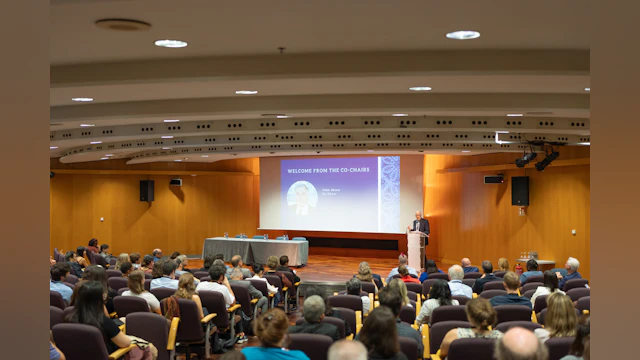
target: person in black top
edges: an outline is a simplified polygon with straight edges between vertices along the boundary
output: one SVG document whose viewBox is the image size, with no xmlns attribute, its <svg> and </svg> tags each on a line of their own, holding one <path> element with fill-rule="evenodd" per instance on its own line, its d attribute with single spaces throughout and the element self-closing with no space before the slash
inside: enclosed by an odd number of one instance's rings
<svg viewBox="0 0 640 360">
<path fill-rule="evenodd" d="M 215 259 L 214 257 L 215 256 L 210 254 L 205 256 L 204 261 L 203 267 L 198 270 L 199 271 L 204 271 L 208 272 Z"/>
<path fill-rule="evenodd" d="M 472 289 L 474 293 L 479 294 L 484 290 L 484 286 L 487 282 L 494 281 L 501 281 L 502 279 L 498 277 L 493 274 L 493 266 L 491 262 L 485 259 L 482 263 L 482 268 L 483 274 L 481 278 L 477 278 Z"/>
<path fill-rule="evenodd" d="M 408 359 L 400 350 L 397 329 L 395 325 L 396 321 L 396 317 L 392 311 L 387 306 L 382 306 L 373 310 L 366 319 L 361 330 L 358 335 L 359 339 L 365 346 L 368 350 L 369 354 L 369 359 L 402 360 Z"/>
<path fill-rule="evenodd" d="M 82 268 L 78 262 L 78 259 L 75 251 L 68 251 L 65 255 L 65 261 L 70 264 L 71 268 L 71 269 L 70 273 L 78 277 L 78 278 L 82 278 L 83 274 Z"/>
<path fill-rule="evenodd" d="M 113 298 L 119 295 L 118 294 L 117 291 L 109 287 L 107 281 L 108 277 L 104 268 L 100 266 L 95 265 L 91 265 L 86 268 L 83 275 L 82 282 L 96 281 L 102 285 L 104 289 L 104 293 L 107 294 L 104 304 L 106 308 L 106 314 L 109 314 L 115 311 L 113 303 Z M 76 286 L 70 302 L 70 306 L 75 306 L 78 286 Z"/>
<path fill-rule="evenodd" d="M 288 272 L 293 274 L 294 282 L 295 283 L 299 282 L 302 280 L 296 275 L 295 271 L 288 267 L 289 261 L 289 259 L 287 255 L 282 255 L 279 259 L 280 266 L 278 266 L 276 270 L 280 272 Z"/>
<path fill-rule="evenodd" d="M 328 302 L 328 298 L 326 293 L 323 289 L 318 286 L 309 286 L 306 290 L 305 295 L 305 299 L 314 296 L 320 296 L 323 300 L 325 304 L 325 316 L 328 316 L 338 318 L 345 322 L 345 336 L 349 336 L 349 335 L 353 334 L 351 326 L 343 316 L 340 311 L 329 306 Z"/>
<path fill-rule="evenodd" d="M 504 287 L 507 292 L 507 295 L 495 296 L 489 300 L 492 306 L 507 305 L 522 305 L 526 306 L 532 310 L 532 304 L 529 298 L 518 296 L 518 288 L 520 284 L 519 278 L 517 274 L 513 272 L 507 272 L 503 278 L 503 283 Z"/>
<path fill-rule="evenodd" d="M 312 296 L 305 299 L 304 304 L 303 316 L 305 321 L 300 325 L 295 325 L 290 327 L 288 333 L 296 333 L 315 334 L 326 335 L 330 337 L 334 340 L 338 340 L 341 338 L 338 330 L 336 326 L 328 323 L 323 323 L 322 320 L 324 318 L 325 308 L 325 304 L 323 300 L 320 296 Z"/>
</svg>

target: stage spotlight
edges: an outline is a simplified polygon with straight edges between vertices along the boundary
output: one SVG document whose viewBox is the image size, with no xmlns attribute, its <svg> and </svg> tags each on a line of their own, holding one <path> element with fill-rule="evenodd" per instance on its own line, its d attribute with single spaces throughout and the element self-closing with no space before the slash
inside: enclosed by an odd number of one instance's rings
<svg viewBox="0 0 640 360">
<path fill-rule="evenodd" d="M 537 153 L 533 151 L 532 152 L 525 154 L 522 158 L 518 159 L 517 158 L 515 162 L 517 166 L 517 167 L 522 168 L 524 167 L 530 162 L 537 157 Z"/>
<path fill-rule="evenodd" d="M 556 160 L 559 156 L 559 152 L 553 151 L 547 155 L 542 161 L 538 162 L 535 166 L 538 171 L 543 171 L 546 167 L 550 165 L 552 161 Z"/>
</svg>

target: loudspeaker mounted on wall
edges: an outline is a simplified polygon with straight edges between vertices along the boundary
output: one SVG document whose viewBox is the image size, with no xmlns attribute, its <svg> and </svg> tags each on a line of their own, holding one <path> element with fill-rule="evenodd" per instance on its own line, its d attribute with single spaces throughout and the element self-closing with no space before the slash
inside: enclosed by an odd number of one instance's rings
<svg viewBox="0 0 640 360">
<path fill-rule="evenodd" d="M 154 181 L 152 180 L 141 180 L 140 183 L 140 201 L 142 201 L 149 202 L 154 201 Z"/>
<path fill-rule="evenodd" d="M 512 190 L 512 206 L 529 206 L 529 176 L 520 176 L 511 178 Z"/>
<path fill-rule="evenodd" d="M 484 176 L 484 184 L 503 184 L 504 182 L 504 175 L 500 174 L 496 175 L 490 175 Z"/>
</svg>

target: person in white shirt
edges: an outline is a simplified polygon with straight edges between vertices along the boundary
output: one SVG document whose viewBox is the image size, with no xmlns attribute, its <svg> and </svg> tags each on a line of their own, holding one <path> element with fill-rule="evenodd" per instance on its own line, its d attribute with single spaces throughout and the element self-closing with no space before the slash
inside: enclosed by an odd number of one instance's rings
<svg viewBox="0 0 640 360">
<path fill-rule="evenodd" d="M 214 263 L 209 270 L 209 274 L 212 281 L 206 282 L 202 282 L 197 286 L 196 291 L 214 291 L 222 293 L 224 297 L 227 308 L 235 303 L 235 296 L 232 289 L 226 276 L 226 268 L 222 265 Z"/>
<path fill-rule="evenodd" d="M 361 298 L 363 305 L 363 313 L 365 316 L 369 311 L 371 307 L 370 297 L 366 296 L 360 296 L 361 290 L 362 292 L 362 284 L 360 280 L 356 278 L 352 278 L 346 282 L 347 295 L 353 295 L 362 297 Z"/>
<path fill-rule="evenodd" d="M 167 260 L 162 266 L 163 276 L 152 280 L 150 285 L 150 289 L 159 288 L 168 288 L 177 290 L 179 282 L 175 277 L 175 272 L 177 268 L 176 262 L 172 260 Z"/>
<path fill-rule="evenodd" d="M 150 310 L 158 314 L 162 315 L 160 307 L 160 303 L 156 297 L 151 293 L 144 289 L 145 277 L 144 272 L 140 270 L 134 270 L 129 274 L 128 281 L 128 288 L 130 289 L 123 292 L 122 296 L 134 296 L 143 298 L 147 303 Z"/>
<path fill-rule="evenodd" d="M 537 287 L 534 293 L 531 298 L 531 302 L 532 306 L 535 306 L 535 302 L 538 297 L 542 295 L 549 295 L 556 292 L 563 294 L 566 293 L 558 288 L 559 283 L 558 279 L 556 275 L 553 271 L 547 270 L 544 274 L 544 285 Z"/>
<path fill-rule="evenodd" d="M 264 266 L 258 263 L 254 263 L 252 267 L 253 267 L 254 276 L 250 279 L 257 279 L 263 281 L 267 284 L 268 294 L 274 294 L 274 304 L 279 304 L 280 300 L 281 300 L 280 295 L 278 291 L 278 287 L 276 287 L 270 284 L 267 279 L 263 277 L 264 273 Z"/>
<path fill-rule="evenodd" d="M 452 296 L 465 296 L 472 299 L 473 292 L 472 288 L 462 282 L 464 276 L 464 272 L 463 268 L 459 265 L 454 265 L 449 268 L 448 273 L 450 281 L 448 283 Z"/>
<path fill-rule="evenodd" d="M 452 299 L 452 295 L 449 286 L 445 280 L 439 279 L 432 285 L 429 295 L 429 299 L 425 301 L 416 320 L 420 324 L 428 324 L 433 310 L 440 306 L 447 305 L 459 305 L 458 300 Z"/>
</svg>

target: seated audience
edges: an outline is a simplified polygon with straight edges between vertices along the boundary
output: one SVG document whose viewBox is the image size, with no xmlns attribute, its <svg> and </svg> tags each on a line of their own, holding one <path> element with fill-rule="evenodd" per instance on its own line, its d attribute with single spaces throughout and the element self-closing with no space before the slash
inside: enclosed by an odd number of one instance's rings
<svg viewBox="0 0 640 360">
<path fill-rule="evenodd" d="M 100 253 L 100 249 L 98 247 L 98 240 L 94 238 L 90 240 L 86 249 L 96 254 Z"/>
<path fill-rule="evenodd" d="M 493 274 L 493 266 L 491 262 L 487 260 L 482 262 L 482 266 L 483 274 L 481 278 L 477 278 L 472 289 L 475 293 L 479 294 L 483 291 L 485 283 L 492 281 L 501 281 L 502 279 L 498 277 Z"/>
<path fill-rule="evenodd" d="M 420 283 L 419 279 L 410 276 L 409 272 L 406 266 L 401 264 L 398 268 L 398 272 L 402 281 L 406 283 Z"/>
<path fill-rule="evenodd" d="M 464 273 L 463 268 L 459 265 L 454 265 L 449 268 L 448 273 L 450 281 L 448 283 L 452 296 L 465 296 L 469 298 L 473 298 L 473 291 L 471 287 L 463 283 Z"/>
<path fill-rule="evenodd" d="M 70 302 L 71 297 L 73 293 L 72 289 L 63 283 L 66 279 L 67 275 L 69 275 L 71 268 L 70 263 L 58 263 L 53 265 L 50 269 L 50 274 L 51 278 L 50 283 L 50 290 L 53 291 L 58 292 L 67 303 Z"/>
<path fill-rule="evenodd" d="M 348 336 L 352 334 L 351 326 L 347 321 L 342 315 L 338 309 L 333 308 L 329 306 L 327 294 L 320 286 L 311 286 L 307 287 L 305 294 L 305 298 L 313 296 L 318 296 L 322 298 L 325 304 L 325 316 L 333 317 L 341 319 L 345 322 L 345 336 Z"/>
<path fill-rule="evenodd" d="M 300 325 L 294 325 L 289 328 L 289 333 L 294 333 L 317 334 L 326 335 L 330 337 L 334 340 L 340 340 L 340 334 L 336 326 L 332 324 L 321 322 L 325 315 L 325 304 L 323 300 L 320 296 L 312 296 L 305 298 L 303 306 L 304 306 L 303 315 L 305 321 Z"/>
<path fill-rule="evenodd" d="M 281 300 L 280 295 L 278 291 L 278 288 L 272 285 L 263 277 L 264 275 L 264 267 L 260 264 L 256 263 L 254 264 L 253 265 L 253 269 L 254 275 L 251 279 L 258 279 L 262 281 L 266 282 L 269 295 L 270 294 L 274 294 L 274 302 L 275 304 L 279 304 Z"/>
<path fill-rule="evenodd" d="M 55 261 L 51 255 L 50 258 L 50 266 L 52 266 L 56 263 L 56 259 Z"/>
<path fill-rule="evenodd" d="M 265 269 L 267 274 L 271 273 L 275 273 L 277 270 L 279 262 L 278 258 L 275 256 L 269 256 L 265 265 Z"/>
<path fill-rule="evenodd" d="M 424 302 L 422 306 L 419 314 L 416 319 L 419 324 L 430 324 L 430 316 L 434 309 L 440 306 L 447 305 L 459 305 L 458 300 L 452 299 L 451 291 L 446 281 L 438 279 L 432 286 L 429 295 L 429 299 Z"/>
<path fill-rule="evenodd" d="M 115 311 L 113 303 L 113 298 L 119 295 L 118 294 L 117 291 L 113 289 L 108 286 L 108 276 L 106 272 L 106 269 L 101 266 L 96 265 L 86 266 L 81 282 L 92 281 L 96 281 L 100 283 L 104 287 L 104 291 L 107 295 L 105 304 L 106 314 L 109 314 Z M 76 296 L 78 285 L 74 289 L 74 295 L 73 295 L 69 305 L 75 306 L 75 294 Z"/>
<path fill-rule="evenodd" d="M 141 265 L 140 260 L 141 262 L 141 254 L 138 252 L 132 252 L 134 253 L 130 253 L 130 261 L 133 265 L 133 269 L 137 270 L 140 269 Z"/>
<path fill-rule="evenodd" d="M 97 328 L 102 332 L 106 348 L 108 353 L 112 353 L 120 348 L 125 348 L 131 346 L 131 340 L 128 336 L 121 332 L 117 324 L 103 312 L 105 289 L 103 285 L 97 281 L 83 281 L 79 286 L 76 301 L 73 310 L 65 320 L 67 322 L 84 324 L 93 326 Z M 157 350 L 150 342 L 144 350 L 139 347 L 134 348 L 129 356 L 131 356 L 137 353 L 138 358 L 143 358 L 142 353 L 146 353 L 146 356 L 152 355 L 153 359 L 157 359 Z"/>
<path fill-rule="evenodd" d="M 505 271 L 503 272 L 511 271 L 509 264 L 508 259 L 504 258 L 500 258 L 498 261 L 498 267 L 499 271 Z"/>
<path fill-rule="evenodd" d="M 179 281 L 175 277 L 175 271 L 177 268 L 176 262 L 171 260 L 167 260 L 162 262 L 162 277 L 156 278 L 152 280 L 150 285 L 150 289 L 159 288 L 163 288 L 178 289 Z"/>
<path fill-rule="evenodd" d="M 505 295 L 495 296 L 490 299 L 491 306 L 510 305 L 523 305 L 532 308 L 532 304 L 530 300 L 523 296 L 518 296 L 518 289 L 520 282 L 517 274 L 513 272 L 507 272 L 503 278 L 503 285 L 508 294 Z"/>
<path fill-rule="evenodd" d="M 115 270 L 120 270 L 120 267 L 122 263 L 126 262 L 130 262 L 130 259 L 128 254 L 126 253 L 121 253 L 118 257 L 116 261 L 116 263 L 114 267 Z"/>
<path fill-rule="evenodd" d="M 579 279 L 583 277 L 577 272 L 580 265 L 579 261 L 573 257 L 569 257 L 565 265 L 565 267 L 567 274 L 563 276 L 560 272 L 556 272 L 556 276 L 558 277 L 559 281 L 559 288 L 563 290 L 566 281 L 574 279 Z"/>
<path fill-rule="evenodd" d="M 120 265 L 120 271 L 121 271 L 123 275 L 121 276 L 125 277 L 129 277 L 128 276 L 131 272 L 133 269 L 133 264 L 130 262 L 125 262 Z"/>
<path fill-rule="evenodd" d="M 474 272 L 479 272 L 479 269 L 476 267 L 471 265 L 471 263 L 470 259 L 467 258 L 463 258 L 461 261 L 461 265 L 465 274 L 467 273 Z"/>
<path fill-rule="evenodd" d="M 362 328 L 358 335 L 359 339 L 367 349 L 369 354 L 368 359 L 403 360 L 407 360 L 407 358 L 400 350 L 398 336 L 403 336 L 398 333 L 398 329 L 394 324 L 397 320 L 395 315 L 390 308 L 383 306 L 375 309 L 372 312 L 365 320 Z M 385 292 L 383 288 L 381 295 Z M 423 354 L 420 350 L 418 353 Z"/>
<path fill-rule="evenodd" d="M 469 300 L 465 307 L 467 318 L 472 327 L 470 328 L 458 328 L 450 330 L 445 336 L 441 344 L 440 351 L 440 358 L 444 359 L 448 355 L 448 351 L 451 343 L 457 339 L 466 338 L 493 338 L 498 339 L 504 335 L 498 330 L 489 330 L 490 327 L 495 326 L 497 319 L 497 314 L 487 299 L 479 297 Z"/>
<path fill-rule="evenodd" d="M 578 322 L 575 339 L 570 349 L 569 354 L 560 360 L 580 360 L 589 359 L 589 350 L 588 344 L 590 337 L 590 315 L 582 315 Z"/>
<path fill-rule="evenodd" d="M 411 306 L 413 307 L 408 296 L 408 291 L 405 283 L 400 279 L 395 279 L 388 283 L 387 288 L 398 293 L 401 297 L 403 306 Z"/>
<path fill-rule="evenodd" d="M 172 260 L 176 260 L 177 257 L 180 256 L 180 253 L 176 251 L 174 252 L 170 255 L 170 259 Z"/>
<path fill-rule="evenodd" d="M 222 293 L 224 297 L 227 308 L 235 303 L 235 296 L 231 288 L 228 280 L 225 275 L 226 271 L 225 267 L 214 263 L 209 270 L 209 274 L 211 281 L 207 282 L 203 281 L 198 284 L 196 289 L 198 292 L 205 291 L 216 291 Z"/>
<path fill-rule="evenodd" d="M 539 339 L 530 330 L 520 327 L 515 327 L 508 330 L 501 339 L 496 340 L 494 353 L 496 360 L 547 360 L 549 355 L 547 347 L 541 343 Z"/>
<path fill-rule="evenodd" d="M 65 255 L 65 260 L 70 266 L 71 271 L 69 272 L 79 278 L 82 278 L 83 274 L 83 271 L 81 266 L 79 263 L 79 258 L 77 257 L 77 253 L 73 251 L 68 251 Z M 84 262 L 84 258 L 80 258 L 83 260 Z"/>
<path fill-rule="evenodd" d="M 206 271 L 208 272 L 215 259 L 213 255 L 209 254 L 210 255 L 206 255 L 204 259 L 203 267 L 198 270 L 200 271 Z"/>
<path fill-rule="evenodd" d="M 239 255 L 234 255 L 231 261 L 232 267 L 227 270 L 227 276 L 229 276 L 233 270 L 237 268 L 241 271 L 244 278 L 250 278 L 252 275 L 250 270 L 242 267 L 244 264 L 241 256 Z"/>
<path fill-rule="evenodd" d="M 356 278 L 352 278 L 346 282 L 346 291 L 347 295 L 353 295 L 358 296 L 361 298 L 363 305 L 363 315 L 367 315 L 371 307 L 371 302 L 369 296 L 361 296 L 362 288 L 362 283 Z"/>
<path fill-rule="evenodd" d="M 340 340 L 333 343 L 329 349 L 327 356 L 327 360 L 367 360 L 368 352 L 364 345 L 359 341 Z"/>
<path fill-rule="evenodd" d="M 145 274 L 151 274 L 153 273 L 154 265 L 153 257 L 150 255 L 145 255 L 142 261 L 140 268 Z"/>
<path fill-rule="evenodd" d="M 193 300 L 196 304 L 198 309 L 199 315 L 199 319 L 202 319 L 205 315 L 202 304 L 201 300 L 196 290 L 195 277 L 189 273 L 185 273 L 180 276 L 179 280 L 178 289 L 174 294 L 177 298 L 181 298 L 189 300 Z"/>
<path fill-rule="evenodd" d="M 225 264 L 224 255 L 222 254 L 216 254 L 214 258 L 214 261 L 219 260 L 222 262 L 227 270 L 230 268 L 229 266 Z"/>
<path fill-rule="evenodd" d="M 129 274 L 128 281 L 128 289 L 122 293 L 122 296 L 134 296 L 143 298 L 147 303 L 151 311 L 156 313 L 162 315 L 160 308 L 160 303 L 156 297 L 151 293 L 145 290 L 144 286 L 145 280 L 144 273 L 140 270 L 134 270 Z"/>
<path fill-rule="evenodd" d="M 289 267 L 289 259 L 287 255 L 284 255 L 280 257 L 279 262 L 280 266 L 279 266 L 275 269 L 280 272 L 288 272 L 293 274 L 294 282 L 295 283 L 299 282 L 302 280 L 296 275 L 296 271 L 290 268 Z"/>
<path fill-rule="evenodd" d="M 66 358 L 65 356 L 59 348 L 57 348 L 50 340 L 50 360 L 66 360 Z"/>
<path fill-rule="evenodd" d="M 565 294 L 565 293 L 557 287 L 559 282 L 557 277 L 554 272 L 549 270 L 544 273 L 544 286 L 538 286 L 535 291 L 531 298 L 531 304 L 534 305 L 537 298 L 542 295 L 549 295 L 556 292 L 560 293 Z"/>
<path fill-rule="evenodd" d="M 190 273 L 193 273 L 191 269 L 188 269 L 188 263 L 189 263 L 187 255 L 182 254 L 177 257 L 177 260 L 181 260 L 180 261 L 182 265 L 182 271 Z"/>
<path fill-rule="evenodd" d="M 186 256 L 184 255 L 180 255 L 174 260 L 173 260 L 176 264 L 177 265 L 176 272 L 176 277 L 178 277 L 178 278 L 182 275 L 186 273 L 190 273 L 189 271 L 185 270 L 185 265 L 184 261 L 186 261 Z"/>
<path fill-rule="evenodd" d="M 260 345 L 253 347 L 245 347 L 242 352 L 248 360 L 309 360 L 309 357 L 299 350 L 286 350 L 287 334 L 289 326 L 289 320 L 287 315 L 280 309 L 274 308 L 256 319 L 253 327 L 254 333 L 260 341 Z M 222 272 L 220 277 L 225 278 Z"/>
<path fill-rule="evenodd" d="M 87 259 L 91 260 L 88 257 L 87 249 L 83 246 L 79 246 L 76 251 L 77 259 L 78 264 L 83 268 L 91 264 L 87 261 Z"/>
<path fill-rule="evenodd" d="M 425 270 L 425 271 L 421 273 L 419 280 L 420 283 L 424 282 L 429 276 L 430 274 L 437 273 L 443 273 L 443 271 L 438 268 L 436 262 L 430 259 L 426 261 Z"/>
<path fill-rule="evenodd" d="M 156 262 L 162 259 L 163 255 L 162 250 L 158 248 L 157 248 L 152 251 L 153 259 L 153 261 Z"/>
<path fill-rule="evenodd" d="M 389 284 L 393 279 L 395 275 L 399 275 L 398 268 L 400 266 L 404 265 L 407 269 L 410 275 L 412 275 L 417 278 L 419 278 L 419 274 L 417 272 L 414 268 L 408 266 L 408 260 L 407 255 L 406 255 L 402 253 L 401 254 L 398 258 L 398 267 L 397 267 L 391 270 L 386 280 L 386 283 Z"/>
<path fill-rule="evenodd" d="M 268 298 L 266 297 L 258 290 L 252 285 L 250 281 L 243 280 L 243 275 L 239 268 L 234 268 L 230 275 L 230 284 L 236 283 L 240 284 L 244 284 L 248 286 L 248 290 L 250 295 L 252 299 L 258 299 L 256 305 L 258 309 L 261 309 L 261 313 L 266 313 L 269 307 Z"/>
<path fill-rule="evenodd" d="M 359 264 L 359 268 L 358 272 L 354 277 L 358 278 L 362 282 L 372 282 L 375 286 L 375 293 L 377 293 L 378 289 L 383 286 L 381 278 L 379 274 L 373 274 L 369 265 L 367 261 L 363 261 Z"/>
<path fill-rule="evenodd" d="M 544 342 L 550 338 L 574 336 L 576 335 L 576 330 L 577 318 L 573 304 L 570 297 L 556 292 L 550 295 L 547 299 L 547 312 L 544 319 L 544 329 L 535 329 L 535 334 Z"/>
<path fill-rule="evenodd" d="M 151 274 L 153 279 L 155 279 L 159 278 L 163 276 L 163 268 L 165 263 L 171 260 L 161 260 L 157 261 L 154 261 L 153 269 L 152 270 Z"/>
<path fill-rule="evenodd" d="M 108 244 L 101 244 L 100 247 L 99 255 L 105 260 L 105 262 L 109 263 L 112 256 L 109 252 L 109 248 L 110 248 Z"/>
<path fill-rule="evenodd" d="M 542 272 L 538 270 L 538 264 L 536 260 L 534 259 L 529 259 L 526 264 L 526 269 L 528 270 L 521 275 L 520 276 L 520 283 L 524 285 L 529 277 L 543 275 L 543 273 Z"/>
</svg>

